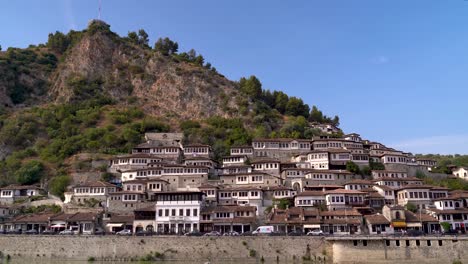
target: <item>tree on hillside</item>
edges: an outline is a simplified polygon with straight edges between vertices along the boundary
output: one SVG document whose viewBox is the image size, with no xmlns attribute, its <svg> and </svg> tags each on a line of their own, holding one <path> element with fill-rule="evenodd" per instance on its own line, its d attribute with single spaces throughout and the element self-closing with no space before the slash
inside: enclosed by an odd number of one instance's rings
<svg viewBox="0 0 468 264">
<path fill-rule="evenodd" d="M 278 110 L 281 114 L 283 114 L 285 113 L 287 104 L 289 100 L 289 96 L 283 92 L 279 91 L 274 91 L 273 94 L 275 102 L 274 108 Z"/>
<path fill-rule="evenodd" d="M 360 170 L 359 166 L 355 163 L 351 161 L 348 161 L 346 164 L 346 170 L 350 171 L 352 173 L 356 174 L 360 174 Z"/>
<path fill-rule="evenodd" d="M 262 85 L 260 81 L 256 76 L 252 75 L 247 79 L 243 77 L 240 79 L 239 83 L 241 92 L 242 92 L 247 95 L 253 99 L 260 99 L 260 98 L 262 94 Z"/>
<path fill-rule="evenodd" d="M 314 122 L 322 123 L 323 121 L 323 115 L 322 111 L 320 111 L 315 105 L 311 107 L 313 108 L 312 109 L 309 116 L 309 121 Z"/>
<path fill-rule="evenodd" d="M 127 38 L 130 42 L 134 44 L 138 44 L 138 34 L 136 32 L 132 31 L 130 32 L 128 32 Z"/>
<path fill-rule="evenodd" d="M 336 114 L 332 120 L 332 124 L 337 127 L 339 127 L 340 123 L 339 118 Z"/>
<path fill-rule="evenodd" d="M 143 47 L 149 47 L 148 42 L 149 44 L 149 37 L 145 30 L 144 29 L 140 29 L 138 32 L 138 44 Z"/>
<path fill-rule="evenodd" d="M 165 38 L 159 38 L 156 42 L 154 46 L 154 49 L 162 54 L 166 56 L 169 55 L 173 54 L 178 52 L 178 43 L 171 40 L 167 37 Z"/>
<path fill-rule="evenodd" d="M 290 97 L 286 105 L 285 113 L 288 115 L 297 116 L 302 116 L 306 118 L 310 115 L 309 114 L 310 109 L 308 105 L 304 103 L 302 99 L 295 97 Z"/>
<path fill-rule="evenodd" d="M 55 34 L 51 33 L 48 36 L 48 40 L 46 46 L 56 52 L 61 53 L 65 52 L 68 47 L 70 43 L 69 40 L 66 35 L 58 31 L 57 30 Z"/>
<path fill-rule="evenodd" d="M 41 162 L 34 160 L 33 160 L 24 164 L 20 169 L 16 171 L 15 176 L 17 182 L 21 184 L 32 184 L 36 183 L 40 181 L 44 173 L 44 166 Z"/>
</svg>

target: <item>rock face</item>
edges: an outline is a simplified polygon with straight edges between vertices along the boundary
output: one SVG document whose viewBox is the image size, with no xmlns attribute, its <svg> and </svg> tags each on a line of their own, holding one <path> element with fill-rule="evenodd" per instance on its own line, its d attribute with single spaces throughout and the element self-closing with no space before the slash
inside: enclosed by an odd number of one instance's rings
<svg viewBox="0 0 468 264">
<path fill-rule="evenodd" d="M 113 36 L 102 32 L 97 32 L 92 35 L 86 35 L 68 51 L 63 62 L 59 63 L 58 67 L 51 77 L 49 95 L 50 99 L 56 102 L 67 102 L 72 100 L 77 94 L 73 86 L 77 81 L 83 81 L 100 84 L 101 92 L 117 100 L 122 100 L 130 97 L 135 97 L 146 112 L 150 114 L 171 117 L 196 119 L 216 115 L 227 117 L 236 115 L 237 107 L 234 100 L 227 100 L 237 95 L 235 84 L 220 75 L 202 67 L 184 62 L 179 62 L 171 57 L 161 55 L 160 53 L 131 44 Z"/>
</svg>

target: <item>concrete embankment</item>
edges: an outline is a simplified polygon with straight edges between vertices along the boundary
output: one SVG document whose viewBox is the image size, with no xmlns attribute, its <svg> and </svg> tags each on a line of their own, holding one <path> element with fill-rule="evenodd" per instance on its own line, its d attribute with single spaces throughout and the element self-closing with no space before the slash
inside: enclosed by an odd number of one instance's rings
<svg viewBox="0 0 468 264">
<path fill-rule="evenodd" d="M 244 259 L 261 261 L 263 258 L 267 264 L 277 260 L 281 263 L 290 263 L 294 261 L 313 260 L 317 263 L 331 263 L 331 247 L 323 238 L 301 237 L 178 237 L 162 236 L 148 237 L 84 236 L 6 236 L 0 236 L 0 250 L 4 257 L 8 255 L 13 259 L 19 258 L 24 259 L 62 259 L 85 260 L 89 259 L 102 260 L 139 260 L 143 259 L 154 260 L 177 260 L 212 261 Z"/>
</svg>

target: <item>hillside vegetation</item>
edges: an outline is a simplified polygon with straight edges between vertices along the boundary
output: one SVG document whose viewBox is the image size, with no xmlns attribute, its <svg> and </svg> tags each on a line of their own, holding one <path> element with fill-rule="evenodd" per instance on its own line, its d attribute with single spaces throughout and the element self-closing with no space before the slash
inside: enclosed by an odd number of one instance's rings
<svg viewBox="0 0 468 264">
<path fill-rule="evenodd" d="M 69 172 L 74 166 L 68 162 L 70 157 L 79 153 L 116 154 L 129 152 L 131 148 L 142 141 L 145 132 L 184 131 L 186 141 L 213 145 L 216 158 L 227 154 L 230 146 L 249 144 L 254 137 L 277 137 L 310 138 L 315 135 L 320 135 L 320 131 L 310 128 L 309 122 L 340 124 L 338 116 L 332 118 L 325 115 L 315 106 L 311 108 L 299 98 L 291 97 L 280 91 L 271 91 L 263 88 L 260 80 L 254 76 L 242 78 L 237 82 L 228 80 L 222 75 L 196 51 L 178 52 L 178 43 L 167 38 L 160 38 L 152 49 L 148 42 L 148 36 L 145 31 L 131 32 L 125 37 L 119 36 L 110 30 L 110 26 L 101 21 L 92 21 L 86 30 L 64 33 L 59 32 L 51 33 L 46 44 L 32 45 L 25 49 L 10 48 L 0 54 L 0 185 L 13 183 L 32 184 L 40 182 L 54 193 L 61 194 L 70 181 Z"/>
</svg>

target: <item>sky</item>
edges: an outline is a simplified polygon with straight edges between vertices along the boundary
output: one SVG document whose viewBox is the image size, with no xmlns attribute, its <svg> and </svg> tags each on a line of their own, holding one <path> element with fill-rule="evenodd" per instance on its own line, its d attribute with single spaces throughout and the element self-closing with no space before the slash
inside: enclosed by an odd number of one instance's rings
<svg viewBox="0 0 468 264">
<path fill-rule="evenodd" d="M 101 19 L 110 24 L 113 31 L 121 35 L 143 28 L 149 35 L 152 44 L 160 37 L 169 37 L 179 43 L 179 52 L 193 48 L 230 80 L 236 80 L 244 76 L 256 75 L 265 89 L 281 90 L 292 96 L 300 97 L 309 105 L 316 105 L 328 116 L 340 115 L 342 129 L 347 133 L 356 132 L 364 138 L 383 143 L 388 146 L 415 153 L 468 154 L 468 0 L 341 0 L 256 0 L 221 1 L 217 0 L 173 0 L 169 1 L 151 0 L 102 0 Z M 12 1 L 0 0 L 0 44 L 4 50 L 8 47 L 26 47 L 30 44 L 46 43 L 48 33 L 58 31 L 80 30 L 86 27 L 89 20 L 98 17 L 98 0 L 50 0 L 34 1 L 18 0 Z"/>
</svg>

